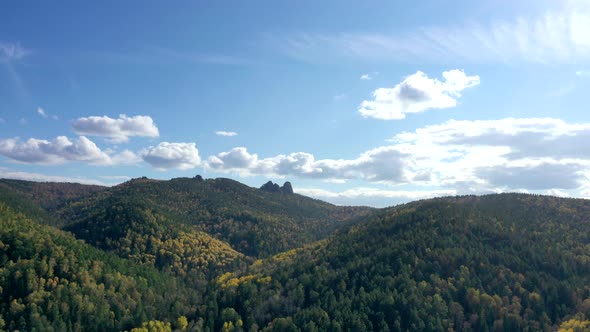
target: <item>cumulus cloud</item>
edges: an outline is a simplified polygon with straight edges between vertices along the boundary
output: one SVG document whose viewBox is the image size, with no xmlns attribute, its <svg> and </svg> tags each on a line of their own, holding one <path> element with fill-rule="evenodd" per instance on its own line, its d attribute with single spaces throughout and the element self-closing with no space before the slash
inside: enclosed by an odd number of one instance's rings
<svg viewBox="0 0 590 332">
<path fill-rule="evenodd" d="M 588 180 L 588 172 L 590 165 L 590 148 L 576 142 L 584 141 L 590 137 L 590 123 L 568 123 L 560 119 L 544 118 L 527 118 L 523 119 L 508 118 L 497 120 L 475 121 L 449 121 L 442 124 L 420 128 L 413 132 L 401 133 L 393 137 L 391 141 L 398 150 L 408 153 L 412 156 L 414 172 L 430 174 L 430 184 L 440 186 L 462 186 L 466 191 L 483 192 L 524 189 L 576 189 Z"/>
<path fill-rule="evenodd" d="M 237 132 L 229 131 L 215 131 L 215 134 L 219 136 L 230 137 L 237 136 L 238 134 Z"/>
<path fill-rule="evenodd" d="M 245 147 L 238 147 L 229 151 L 220 153 L 218 155 L 209 157 L 205 166 L 209 169 L 215 171 L 226 171 L 235 173 L 244 176 L 257 175 L 280 176 L 278 177 L 297 176 L 307 178 L 332 180 L 353 179 L 360 179 L 377 182 L 399 183 L 404 182 L 413 176 L 404 170 L 405 162 L 405 154 L 387 147 L 382 147 L 365 152 L 355 159 L 348 160 L 344 159 L 329 159 L 317 160 L 311 153 L 299 152 L 265 158 L 259 158 L 257 154 L 250 154 Z"/>
<path fill-rule="evenodd" d="M 559 119 L 547 118 L 507 118 L 497 120 L 475 121 L 460 121 L 452 120 L 436 125 L 427 126 L 408 132 L 399 133 L 389 140 L 389 144 L 366 151 L 353 159 L 318 159 L 313 154 L 302 152 L 278 155 L 264 158 L 241 147 L 209 157 L 204 166 L 212 171 L 233 173 L 243 176 L 261 175 L 276 177 L 296 177 L 306 179 L 319 179 L 337 183 L 357 181 L 364 181 L 398 187 L 396 191 L 433 190 L 453 191 L 459 194 L 484 193 L 511 191 L 546 193 L 550 190 L 558 190 L 574 195 L 590 191 L 590 147 L 579 143 L 590 140 L 590 123 L 569 123 Z"/>
<path fill-rule="evenodd" d="M 16 138 L 0 140 L 0 154 L 6 157 L 20 162 L 34 164 L 59 164 L 67 162 L 83 162 L 98 165 L 109 165 L 117 163 L 126 163 L 132 160 L 133 153 L 129 151 L 125 151 L 118 155 L 114 155 L 101 150 L 96 144 L 84 136 L 81 136 L 76 139 L 72 140 L 64 136 L 59 136 L 50 141 L 39 139 L 31 138 L 23 142 Z M 120 158 L 122 154 L 126 158 Z"/>
<path fill-rule="evenodd" d="M 493 167 L 482 167 L 475 170 L 477 176 L 481 178 L 486 179 L 489 184 L 495 187 L 506 188 L 521 188 L 529 190 L 556 189 L 554 188 L 567 189 L 573 189 L 578 188 L 581 184 L 582 177 L 579 172 L 583 170 L 583 166 L 579 164 L 542 163 L 544 164 L 532 166 L 514 166 L 510 167 L 505 165 Z"/>
<path fill-rule="evenodd" d="M 142 160 L 136 153 L 129 150 L 124 150 L 118 153 L 114 153 L 113 151 L 107 151 L 109 154 L 111 158 L 111 164 L 118 165 L 130 165 L 139 163 Z"/>
<path fill-rule="evenodd" d="M 254 164 L 258 162 L 258 156 L 255 154 L 249 154 L 245 147 L 238 147 L 231 150 L 231 151 L 219 153 L 217 156 L 210 156 L 207 163 L 210 168 L 220 170 L 245 169 L 251 168 Z"/>
<path fill-rule="evenodd" d="M 201 162 L 198 150 L 195 143 L 176 143 L 162 142 L 155 146 L 151 146 L 141 152 L 142 159 L 153 167 L 159 170 L 174 169 L 179 169 L 183 170 L 190 169 L 197 167 Z"/>
<path fill-rule="evenodd" d="M 378 88 L 373 93 L 373 100 L 364 100 L 359 107 L 359 111 L 363 117 L 368 117 L 385 120 L 397 120 L 405 118 L 407 113 L 419 113 L 431 109 L 441 109 L 455 107 L 457 104 L 457 98 L 461 97 L 461 91 L 467 88 L 475 86 L 479 84 L 480 80 L 479 76 L 468 76 L 461 70 L 455 70 L 457 69 L 443 72 L 444 83 L 435 78 L 430 78 L 424 73 L 420 71 L 406 77 L 403 81 L 392 88 Z"/>
<path fill-rule="evenodd" d="M 118 119 L 114 119 L 107 116 L 97 116 L 83 117 L 76 120 L 72 123 L 73 128 L 76 133 L 81 135 L 98 136 L 107 137 L 114 142 L 126 142 L 131 136 L 154 137 L 159 137 L 159 131 L 150 116 L 143 116 L 141 115 L 129 117 L 124 114 L 120 114 Z"/>
<path fill-rule="evenodd" d="M 455 190 L 390 190 L 367 187 L 358 187 L 341 191 L 333 191 L 315 188 L 296 188 L 297 193 L 341 205 L 368 205 L 378 207 L 390 206 L 410 201 L 441 196 L 449 196 L 458 194 Z"/>
</svg>

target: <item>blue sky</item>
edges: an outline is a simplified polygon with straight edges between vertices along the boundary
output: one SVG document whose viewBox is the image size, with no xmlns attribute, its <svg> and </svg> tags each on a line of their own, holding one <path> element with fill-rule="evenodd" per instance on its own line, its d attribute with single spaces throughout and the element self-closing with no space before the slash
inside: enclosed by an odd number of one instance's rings
<svg viewBox="0 0 590 332">
<path fill-rule="evenodd" d="M 266 181 L 292 181 L 296 192 L 340 204 L 385 206 L 422 198 L 445 195 L 515 191 L 590 198 L 590 117 L 586 99 L 590 86 L 590 5 L 585 1 L 494 1 L 455 1 L 452 6 L 440 1 L 424 1 L 417 4 L 395 1 L 273 1 L 225 2 L 181 1 L 171 4 L 153 1 L 105 1 L 93 3 L 20 1 L 1 4 L 0 13 L 0 177 L 47 181 L 70 181 L 111 185 L 141 176 L 165 179 L 182 176 L 231 177 L 256 188 Z"/>
</svg>

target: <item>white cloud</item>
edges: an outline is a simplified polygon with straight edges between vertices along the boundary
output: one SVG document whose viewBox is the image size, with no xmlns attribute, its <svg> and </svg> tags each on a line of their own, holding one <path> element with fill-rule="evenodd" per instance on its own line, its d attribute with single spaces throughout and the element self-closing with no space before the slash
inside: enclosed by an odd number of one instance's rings
<svg viewBox="0 0 590 332">
<path fill-rule="evenodd" d="M 327 180 L 336 183 L 353 180 L 357 180 L 383 184 L 396 187 L 397 191 L 433 190 L 454 191 L 459 194 L 519 191 L 546 193 L 548 189 L 565 191 L 575 196 L 590 187 L 590 145 L 579 143 L 590 141 L 590 123 L 568 123 L 560 119 L 544 118 L 507 118 L 498 120 L 474 121 L 459 121 L 451 120 L 441 124 L 423 127 L 411 132 L 404 132 L 394 135 L 389 144 L 363 152 L 356 159 L 318 159 L 310 153 L 301 152 L 262 158 L 243 147 L 236 148 L 208 158 L 204 167 L 215 172 L 226 172 L 246 176 L 261 175 L 271 177 L 292 177 Z"/>
<path fill-rule="evenodd" d="M 0 63 L 7 71 L 10 76 L 16 92 L 22 96 L 28 96 L 29 93 L 22 78 L 17 69 L 17 66 L 20 61 L 30 53 L 30 51 L 24 48 L 18 43 L 14 43 L 0 42 Z"/>
<path fill-rule="evenodd" d="M 130 176 L 122 175 L 115 175 L 113 176 L 97 176 L 100 178 L 110 180 L 122 181 L 126 181 L 132 178 Z"/>
<path fill-rule="evenodd" d="M 369 75 L 371 74 L 364 74 L 360 76 L 360 80 L 371 80 L 372 78 L 373 77 Z"/>
<path fill-rule="evenodd" d="M 585 172 L 590 168 L 590 147 L 578 143 L 590 139 L 590 123 L 578 124 L 550 118 L 535 118 L 521 119 L 507 118 L 499 120 L 475 121 L 456 121 L 452 120 L 442 124 L 420 128 L 413 132 L 400 133 L 391 140 L 397 150 L 411 155 L 413 172 L 418 173 L 430 174 L 430 180 L 424 183 L 436 186 L 459 187 L 468 192 L 492 192 L 521 189 L 539 190 L 544 189 L 576 189 L 589 180 Z"/>
<path fill-rule="evenodd" d="M 40 107 L 38 107 L 37 110 L 37 115 L 38 113 L 41 117 L 45 118 L 49 117 L 48 116 L 44 110 Z"/>
<path fill-rule="evenodd" d="M 219 136 L 230 137 L 237 136 L 238 134 L 237 132 L 229 131 L 215 131 L 215 134 Z"/>
<path fill-rule="evenodd" d="M 369 197 L 400 198 L 412 199 L 412 200 L 432 197 L 444 195 L 453 195 L 457 193 L 452 190 L 410 191 L 398 190 L 386 190 L 368 187 L 356 187 L 358 188 L 349 189 L 340 192 L 336 192 L 322 189 L 310 188 L 298 188 L 296 192 L 307 196 L 331 198 L 342 197 L 348 198 Z"/>
<path fill-rule="evenodd" d="M 336 160 L 332 159 L 316 160 L 312 154 L 300 152 L 260 159 L 257 154 L 250 154 L 245 147 L 238 147 L 208 158 L 205 167 L 213 171 L 224 171 L 238 174 L 242 176 L 260 175 L 284 177 L 289 176 L 295 176 L 307 178 L 335 180 L 360 179 L 376 182 L 396 183 L 405 182 L 415 175 L 404 172 L 405 162 L 405 155 L 388 147 L 382 147 L 370 150 L 360 155 L 357 159 L 347 160 L 342 159 Z"/>
<path fill-rule="evenodd" d="M 161 142 L 156 146 L 152 146 L 142 151 L 141 156 L 145 162 L 149 163 L 153 167 L 159 170 L 174 169 L 172 168 L 184 170 L 195 168 L 201 163 L 198 150 L 195 143 L 177 143 Z"/>
<path fill-rule="evenodd" d="M 118 119 L 114 119 L 107 116 L 97 116 L 83 117 L 76 120 L 72 123 L 73 128 L 76 133 L 82 135 L 109 137 L 114 142 L 126 142 L 131 136 L 154 137 L 159 137 L 159 131 L 150 116 L 141 116 L 141 115 L 129 117 L 121 113 Z"/>
<path fill-rule="evenodd" d="M 538 165 L 516 166 L 511 166 L 505 165 L 489 167 L 480 167 L 475 170 L 475 174 L 479 177 L 486 180 L 492 187 L 507 188 L 521 188 L 529 190 L 539 190 L 556 188 L 569 189 L 574 189 L 580 187 L 582 178 L 579 172 L 585 167 L 577 163 L 543 163 Z"/>
<path fill-rule="evenodd" d="M 442 196 L 449 196 L 458 194 L 455 190 L 385 190 L 376 188 L 364 187 L 355 187 L 357 188 L 348 189 L 340 192 L 314 188 L 296 188 L 296 193 L 341 205 L 367 205 L 381 207 L 390 206 L 410 201 L 435 197 Z"/>
<path fill-rule="evenodd" d="M 39 115 L 44 118 L 48 118 L 51 117 L 51 119 L 56 120 L 58 120 L 58 116 L 54 115 L 49 115 L 43 108 L 39 107 L 38 107 L 36 111 L 38 115 Z"/>
<path fill-rule="evenodd" d="M 539 16 L 524 15 L 508 20 L 498 20 L 487 22 L 464 21 L 451 26 L 420 26 L 409 32 L 389 34 L 375 33 L 342 33 L 334 34 L 298 33 L 287 36 L 270 37 L 269 40 L 288 56 L 304 61 L 317 63 L 338 62 L 349 59 L 365 61 L 373 63 L 377 61 L 390 62 L 435 63 L 532 63 L 576 63 L 589 58 L 590 51 L 590 8 L 582 2 L 564 1 L 560 9 L 551 9 Z"/>
<path fill-rule="evenodd" d="M 96 165 L 108 165 L 126 163 L 132 162 L 135 158 L 133 153 L 129 151 L 124 151 L 120 154 L 107 153 L 99 148 L 94 142 L 83 136 L 81 136 L 74 140 L 71 140 L 64 136 L 58 136 L 53 141 L 31 138 L 23 142 L 16 138 L 0 140 L 0 154 L 6 157 L 20 162 L 34 164 L 61 164 L 67 162 L 83 162 Z"/>
<path fill-rule="evenodd" d="M 238 147 L 231 150 L 231 151 L 219 153 L 217 156 L 213 156 L 209 157 L 207 164 L 210 168 L 220 170 L 245 169 L 249 169 L 257 163 L 258 163 L 258 157 L 256 154 L 250 155 L 245 147 Z"/>
<path fill-rule="evenodd" d="M 139 163 L 142 159 L 135 153 L 129 150 L 124 150 L 118 153 L 114 153 L 113 151 L 107 151 L 109 154 L 111 158 L 111 164 L 118 165 L 130 165 Z"/>
<path fill-rule="evenodd" d="M 545 193 L 548 195 L 560 197 L 570 197 L 570 194 L 564 191 L 556 189 L 552 189 L 550 190 L 549 190 Z"/>
<path fill-rule="evenodd" d="M 17 171 L 13 171 L 6 168 L 0 167 L 0 178 L 23 180 L 29 181 L 46 182 L 59 182 L 76 183 L 94 185 L 111 186 L 117 183 L 106 183 L 98 180 L 82 177 L 68 177 L 49 175 L 36 173 Z"/>
<path fill-rule="evenodd" d="M 406 77 L 403 81 L 392 88 L 378 88 L 373 93 L 374 100 L 364 100 L 359 107 L 359 111 L 362 116 L 386 120 L 396 120 L 405 118 L 407 113 L 416 113 L 423 112 L 429 109 L 440 109 L 454 107 L 457 105 L 457 98 L 461 97 L 460 92 L 464 89 L 478 85 L 480 82 L 479 76 L 468 76 L 461 70 L 443 71 L 444 83 L 436 79 L 431 79 L 427 75 L 420 71 Z"/>
</svg>

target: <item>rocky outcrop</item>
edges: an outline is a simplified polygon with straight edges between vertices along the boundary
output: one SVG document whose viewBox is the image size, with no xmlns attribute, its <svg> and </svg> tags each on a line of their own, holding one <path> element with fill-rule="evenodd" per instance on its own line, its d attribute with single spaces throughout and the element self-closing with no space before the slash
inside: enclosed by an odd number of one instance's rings
<svg viewBox="0 0 590 332">
<path fill-rule="evenodd" d="M 261 186 L 260 189 L 264 191 L 275 193 L 276 193 L 280 192 L 280 188 L 278 184 L 271 182 L 273 181 L 268 181 L 268 182 Z"/>
<path fill-rule="evenodd" d="M 282 187 L 277 184 L 272 182 L 273 181 L 268 181 L 268 182 L 261 186 L 260 189 L 267 192 L 276 193 L 289 194 L 293 194 L 293 189 L 291 184 L 289 181 L 285 182 L 283 186 Z"/>
<path fill-rule="evenodd" d="M 288 181 L 283 184 L 283 185 L 280 189 L 281 192 L 285 194 L 293 194 L 293 189 L 291 183 Z"/>
</svg>

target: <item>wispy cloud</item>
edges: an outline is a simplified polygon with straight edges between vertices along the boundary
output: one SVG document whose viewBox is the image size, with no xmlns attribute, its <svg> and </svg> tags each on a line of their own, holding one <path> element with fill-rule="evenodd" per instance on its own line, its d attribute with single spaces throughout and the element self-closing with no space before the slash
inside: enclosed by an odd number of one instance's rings
<svg viewBox="0 0 590 332">
<path fill-rule="evenodd" d="M 37 115 L 38 113 L 41 117 L 46 118 L 48 117 L 47 113 L 45 112 L 43 108 L 39 107 L 37 109 Z"/>
<path fill-rule="evenodd" d="M 21 76 L 15 67 L 15 65 L 32 52 L 22 47 L 20 43 L 16 43 L 0 42 L 0 64 L 4 66 L 11 78 L 18 94 L 25 96 L 29 94 L 27 89 Z"/>
<path fill-rule="evenodd" d="M 170 48 L 154 46 L 131 50 L 113 51 L 95 51 L 89 52 L 83 55 L 100 62 L 121 63 L 139 65 L 151 65 L 155 64 L 162 65 L 187 63 L 188 64 L 227 65 L 246 65 L 254 62 L 237 56 L 218 53 L 205 53 L 193 51 L 183 51 Z"/>
<path fill-rule="evenodd" d="M 556 88 L 551 91 L 549 91 L 548 96 L 553 97 L 563 97 L 569 94 L 576 89 L 576 84 L 572 82 L 566 84 L 564 84 Z"/>
<path fill-rule="evenodd" d="M 238 134 L 237 132 L 229 131 L 215 131 L 215 134 L 218 136 L 230 137 L 237 136 Z"/>
<path fill-rule="evenodd" d="M 361 75 L 359 79 L 362 80 L 371 80 L 376 77 L 379 73 L 380 72 L 375 71 L 370 73 L 366 73 L 362 75 Z"/>
<path fill-rule="evenodd" d="M 581 77 L 590 77 L 590 71 L 584 70 L 579 70 L 577 71 L 576 72 L 576 76 Z"/>
<path fill-rule="evenodd" d="M 58 120 L 60 118 L 56 115 L 51 115 L 46 112 L 44 108 L 38 107 L 36 111 L 38 115 L 44 118 L 50 118 L 54 120 Z"/>
<path fill-rule="evenodd" d="M 517 17 L 509 21 L 473 22 L 465 22 L 456 26 L 431 26 L 400 34 L 364 33 L 345 33 L 333 34 L 311 33 L 298 33 L 282 37 L 270 37 L 271 42 L 288 56 L 307 62 L 327 62 L 351 59 L 370 61 L 426 63 L 517 63 L 525 62 L 542 63 L 575 63 L 590 58 L 590 10 L 586 7 L 574 4 L 565 5 L 561 10 L 549 11 L 538 17 Z"/>
<path fill-rule="evenodd" d="M 18 43 L 12 43 L 0 42 L 0 63 L 7 63 L 20 60 L 29 54 L 30 54 L 30 51 L 24 48 Z"/>
</svg>

